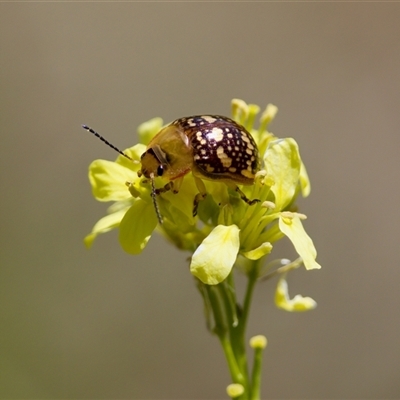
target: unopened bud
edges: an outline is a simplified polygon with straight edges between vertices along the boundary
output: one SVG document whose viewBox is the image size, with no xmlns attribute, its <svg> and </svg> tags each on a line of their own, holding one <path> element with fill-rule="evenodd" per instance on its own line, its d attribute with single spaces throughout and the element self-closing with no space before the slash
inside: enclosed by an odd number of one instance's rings
<svg viewBox="0 0 400 400">
<path fill-rule="evenodd" d="M 244 388 L 243 385 L 236 383 L 234 383 L 227 386 L 226 390 L 229 397 L 234 398 L 241 396 L 244 392 Z"/>
<path fill-rule="evenodd" d="M 264 349 L 267 345 L 267 338 L 263 335 L 255 335 L 257 336 L 253 336 L 250 340 L 250 346 L 254 349 Z"/>
</svg>

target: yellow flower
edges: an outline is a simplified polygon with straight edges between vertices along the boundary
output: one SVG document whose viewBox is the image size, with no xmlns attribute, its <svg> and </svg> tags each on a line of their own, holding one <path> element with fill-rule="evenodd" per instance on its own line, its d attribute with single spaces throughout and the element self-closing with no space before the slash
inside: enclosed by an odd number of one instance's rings
<svg viewBox="0 0 400 400">
<path fill-rule="evenodd" d="M 292 241 L 296 250 L 303 259 L 307 269 L 318 268 L 314 245 L 302 226 L 300 218 L 294 213 L 296 198 L 300 192 L 305 196 L 309 195 L 310 185 L 306 170 L 302 162 L 297 144 L 293 138 L 278 138 L 267 130 L 278 109 L 270 104 L 261 115 L 259 128 L 252 127 L 260 107 L 236 99 L 232 102 L 233 118 L 251 133 L 259 149 L 262 168 L 256 175 L 254 185 L 240 188 L 249 199 L 260 199 L 258 203 L 250 205 L 243 201 L 238 194 L 224 183 L 213 180 L 204 180 L 208 196 L 199 204 L 197 217 L 193 217 L 193 201 L 199 190 L 191 173 L 186 174 L 178 194 L 168 192 L 157 195 L 157 203 L 163 218 L 163 224 L 159 226 L 151 195 L 151 185 L 143 177 L 139 178 L 137 172 L 141 169 L 140 161 L 148 143 L 162 128 L 162 119 L 156 118 L 141 125 L 138 129 L 140 143 L 124 151 L 133 161 L 119 155 L 115 161 L 96 160 L 89 166 L 89 178 L 94 196 L 98 201 L 115 201 L 108 211 L 108 215 L 100 219 L 85 240 L 85 244 L 90 247 L 97 235 L 119 227 L 119 240 L 124 250 L 131 254 L 138 254 L 144 249 L 155 228 L 179 248 L 192 252 L 191 273 L 204 283 L 211 285 L 220 283 L 229 275 L 239 256 L 246 260 L 258 260 L 270 254 L 276 241 L 286 236 Z M 161 178 L 154 178 L 155 187 L 161 188 L 167 183 Z"/>
</svg>

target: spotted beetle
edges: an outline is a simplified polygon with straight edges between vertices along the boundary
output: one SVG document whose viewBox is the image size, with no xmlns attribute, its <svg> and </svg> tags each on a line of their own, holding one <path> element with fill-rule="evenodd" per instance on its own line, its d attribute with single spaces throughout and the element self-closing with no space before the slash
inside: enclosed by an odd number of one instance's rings
<svg viewBox="0 0 400 400">
<path fill-rule="evenodd" d="M 218 115 L 199 115 L 177 119 L 162 129 L 149 143 L 141 158 L 141 168 L 138 172 L 139 177 L 143 176 L 151 180 L 153 200 L 159 222 L 163 222 L 157 206 L 156 196 L 169 190 L 178 193 L 184 177 L 187 173 L 192 172 L 199 193 L 195 196 L 193 208 L 193 216 L 197 214 L 198 203 L 208 194 L 202 179 L 222 181 L 238 192 L 240 196 L 247 204 L 252 205 L 259 201 L 258 199 L 249 200 L 237 185 L 250 185 L 254 184 L 255 174 L 260 170 L 260 163 L 257 145 L 249 132 L 243 127 L 230 118 Z M 129 157 L 107 141 L 92 129 L 83 124 L 84 129 L 88 130 L 121 154 L 130 159 Z M 154 177 L 162 177 L 169 181 L 163 188 L 154 188 Z"/>
</svg>

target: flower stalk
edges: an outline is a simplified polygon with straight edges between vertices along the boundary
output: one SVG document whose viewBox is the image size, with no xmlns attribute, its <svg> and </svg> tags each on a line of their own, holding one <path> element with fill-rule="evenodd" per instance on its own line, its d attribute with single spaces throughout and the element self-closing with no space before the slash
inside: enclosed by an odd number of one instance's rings
<svg viewBox="0 0 400 400">
<path fill-rule="evenodd" d="M 247 275 L 247 286 L 242 307 L 239 303 L 234 289 L 233 274 L 230 274 L 226 280 L 215 286 L 203 284 L 199 281 L 199 290 L 205 292 L 210 302 L 205 302 L 206 307 L 210 307 L 206 314 L 212 313 L 214 324 L 211 330 L 218 337 L 225 355 L 233 384 L 241 384 L 244 392 L 232 398 L 243 399 L 249 399 L 256 400 L 260 398 L 262 349 L 266 347 L 259 344 L 251 345 L 255 350 L 254 363 L 251 371 L 249 371 L 248 366 L 246 346 L 246 331 L 254 290 L 259 274 L 259 260 L 252 261 L 252 267 Z"/>
</svg>

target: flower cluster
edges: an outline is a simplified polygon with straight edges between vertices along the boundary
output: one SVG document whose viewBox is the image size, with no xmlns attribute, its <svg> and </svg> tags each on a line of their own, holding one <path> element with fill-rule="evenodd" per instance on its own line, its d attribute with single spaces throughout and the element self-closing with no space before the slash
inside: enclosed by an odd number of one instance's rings
<svg viewBox="0 0 400 400">
<path fill-rule="evenodd" d="M 190 270 L 203 284 L 214 285 L 224 281 L 236 265 L 246 272 L 256 264 L 258 279 L 267 276 L 272 271 L 267 267 L 275 263 L 262 266 L 258 261 L 271 253 L 275 242 L 286 236 L 292 243 L 300 258 L 292 262 L 281 260 L 279 267 L 284 273 L 278 285 L 275 299 L 278 306 L 289 311 L 299 311 L 316 307 L 313 299 L 297 296 L 291 300 L 288 296 L 286 282 L 284 278 L 286 272 L 303 264 L 307 270 L 321 267 L 316 261 L 316 251 L 311 239 L 304 230 L 302 222 L 305 216 L 297 212 L 295 201 L 300 192 L 304 197 L 310 193 L 310 185 L 306 170 L 300 156 L 298 145 L 293 138 L 278 138 L 268 130 L 268 125 L 277 113 L 277 108 L 270 103 L 261 115 L 258 129 L 253 127 L 256 117 L 260 110 L 258 106 L 234 99 L 232 103 L 232 117 L 251 133 L 257 144 L 260 153 L 262 168 L 256 175 L 254 186 L 242 186 L 242 190 L 249 199 L 260 199 L 259 203 L 250 206 L 240 199 L 239 195 L 224 183 L 210 180 L 204 180 L 208 196 L 199 204 L 197 217 L 193 217 L 193 201 L 198 191 L 191 173 L 186 175 L 178 194 L 167 192 L 156 197 L 164 223 L 159 225 L 151 196 L 151 185 L 136 173 L 140 168 L 140 158 L 152 137 L 159 132 L 164 122 L 158 117 L 140 125 L 138 129 L 139 143 L 124 151 L 134 162 L 119 155 L 115 161 L 95 160 L 89 167 L 89 177 L 94 197 L 101 202 L 115 202 L 108 210 L 108 214 L 96 223 L 92 231 L 85 239 L 86 246 L 90 247 L 97 235 L 119 227 L 119 240 L 123 249 L 132 255 L 142 252 L 155 229 L 179 248 L 192 252 Z M 155 187 L 161 187 L 167 182 L 155 177 Z"/>
</svg>

